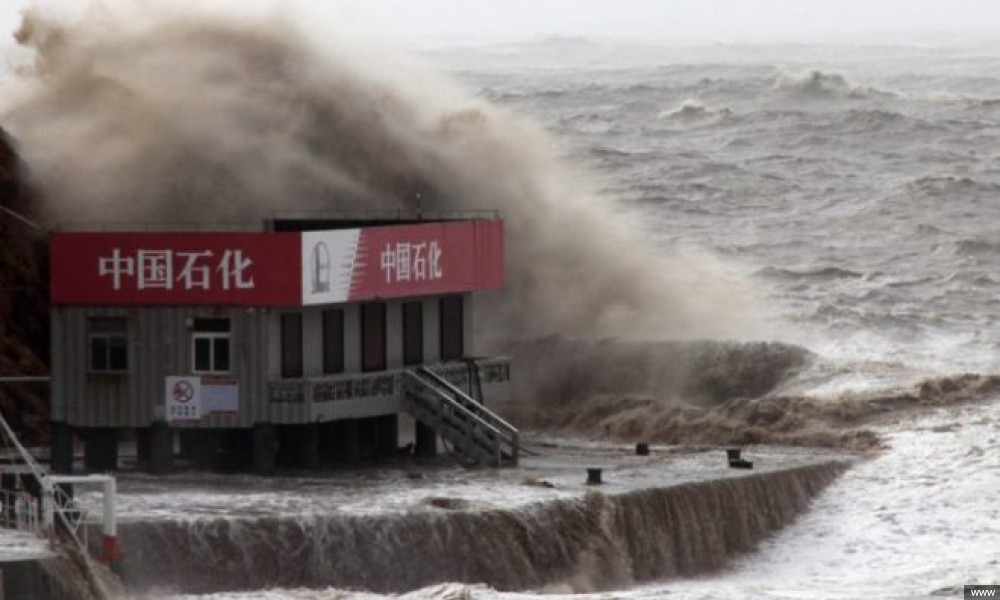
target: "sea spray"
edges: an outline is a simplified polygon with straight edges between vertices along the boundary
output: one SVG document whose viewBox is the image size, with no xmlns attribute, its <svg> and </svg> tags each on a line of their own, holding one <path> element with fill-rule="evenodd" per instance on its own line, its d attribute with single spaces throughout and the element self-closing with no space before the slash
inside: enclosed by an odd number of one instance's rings
<svg viewBox="0 0 1000 600">
<path fill-rule="evenodd" d="M 645 243 L 638 224 L 621 215 L 619 207 L 589 190 L 585 177 L 561 164 L 551 141 L 536 124 L 466 94 L 445 77 L 379 57 L 348 42 L 317 44 L 278 9 L 223 11 L 190 3 L 106 2 L 72 17 L 30 9 L 16 37 L 35 54 L 35 66 L 5 84 L 0 105 L 0 119 L 18 138 L 45 198 L 44 211 L 49 221 L 254 222 L 273 211 L 497 210 L 507 222 L 507 289 L 497 297 L 484 299 L 477 326 L 491 340 L 544 334 L 685 337 L 741 333 L 752 313 L 752 292 L 708 254 L 664 255 Z"/>
</svg>

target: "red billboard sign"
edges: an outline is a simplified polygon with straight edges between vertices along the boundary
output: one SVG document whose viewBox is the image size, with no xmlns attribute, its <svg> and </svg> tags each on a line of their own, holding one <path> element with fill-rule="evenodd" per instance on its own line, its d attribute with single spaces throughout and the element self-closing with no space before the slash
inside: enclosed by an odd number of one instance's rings
<svg viewBox="0 0 1000 600">
<path fill-rule="evenodd" d="M 51 300 L 54 305 L 221 305 L 288 306 L 337 303 L 370 299 L 451 293 L 503 286 L 503 229 L 500 221 L 463 221 L 292 233 L 210 233 L 206 232 L 148 233 L 53 233 L 51 237 Z"/>
<path fill-rule="evenodd" d="M 102 305 L 297 305 L 299 300 L 298 291 L 299 235 L 294 233 L 231 233 L 186 232 L 182 233 L 52 233 L 50 240 L 51 300 L 53 304 Z"/>
<path fill-rule="evenodd" d="M 479 289 L 497 289 L 503 286 L 503 229 L 500 221 L 471 221 L 310 232 L 303 233 L 303 305 L 384 298 L 440 294 Z"/>
</svg>

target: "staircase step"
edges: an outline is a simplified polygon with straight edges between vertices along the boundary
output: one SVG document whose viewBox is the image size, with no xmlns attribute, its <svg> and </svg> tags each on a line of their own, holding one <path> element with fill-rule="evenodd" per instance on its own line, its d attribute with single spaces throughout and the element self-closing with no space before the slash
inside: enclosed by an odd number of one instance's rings
<svg viewBox="0 0 1000 600">
<path fill-rule="evenodd" d="M 403 409 L 412 416 L 433 429 L 452 446 L 453 452 L 464 458 L 495 466 L 516 465 L 516 432 L 496 415 L 459 389 L 438 378 L 434 373 L 425 368 L 407 373 L 413 376 L 404 387 L 403 400 Z M 507 438 L 497 432 L 512 432 L 514 441 Z"/>
<path fill-rule="evenodd" d="M 460 445 L 464 448 L 476 448 L 491 457 L 495 457 L 495 444 L 488 438 L 476 430 L 464 429 L 455 424 L 443 419 L 425 408 L 411 405 L 407 411 L 412 416 L 432 428 L 454 445 Z"/>
<path fill-rule="evenodd" d="M 454 442 L 466 439 L 473 441 L 484 449 L 494 454 L 497 442 L 477 428 L 470 428 L 464 423 L 458 423 L 442 417 L 440 414 L 436 414 L 425 408 L 416 408 L 408 411 L 426 425 L 438 430 L 445 427 L 450 430 L 449 434 L 443 436 Z M 444 434 L 443 430 L 438 432 Z"/>
</svg>

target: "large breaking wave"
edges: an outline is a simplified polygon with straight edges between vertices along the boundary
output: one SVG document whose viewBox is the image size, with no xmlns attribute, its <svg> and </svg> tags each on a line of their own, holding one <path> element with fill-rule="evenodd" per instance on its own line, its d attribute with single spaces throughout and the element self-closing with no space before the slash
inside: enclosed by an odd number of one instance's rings
<svg viewBox="0 0 1000 600">
<path fill-rule="evenodd" d="M 874 430 L 888 420 L 910 412 L 983 401 L 1000 389 L 1000 376 L 962 375 L 925 378 L 910 385 L 894 385 L 878 390 L 812 394 L 816 381 L 828 380 L 827 364 L 802 347 L 776 343 L 637 343 L 610 341 L 595 343 L 553 338 L 521 344 L 514 352 L 519 380 L 518 400 L 500 409 L 517 422 L 549 433 L 593 436 L 622 441 L 673 444 L 782 444 L 830 447 L 861 451 L 877 451 L 883 444 Z"/>
<path fill-rule="evenodd" d="M 635 225 L 589 188 L 585 177 L 561 165 L 549 139 L 537 125 L 469 95 L 446 78 L 374 49 L 358 47 L 330 32 L 323 44 L 303 33 L 293 18 L 274 10 L 223 11 L 185 3 L 108 2 L 72 18 L 37 9 L 28 12 L 16 38 L 35 53 L 35 65 L 3 86 L 0 120 L 15 134 L 45 196 L 44 217 L 50 221 L 253 222 L 275 211 L 499 210 L 508 228 L 507 290 L 479 311 L 481 331 L 505 338 L 551 333 L 586 335 L 700 336 L 738 333 L 748 317 L 749 291 L 708 256 L 673 257 L 652 252 Z"/>
</svg>

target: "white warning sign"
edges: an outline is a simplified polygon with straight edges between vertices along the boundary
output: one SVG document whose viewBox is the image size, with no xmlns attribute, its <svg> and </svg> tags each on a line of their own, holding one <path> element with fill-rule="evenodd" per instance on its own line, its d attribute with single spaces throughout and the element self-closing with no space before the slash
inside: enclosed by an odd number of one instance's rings
<svg viewBox="0 0 1000 600">
<path fill-rule="evenodd" d="M 198 420 L 202 417 L 201 402 L 201 378 L 197 376 L 166 376 L 165 397 L 166 417 L 167 421 L 181 421 Z"/>
</svg>

